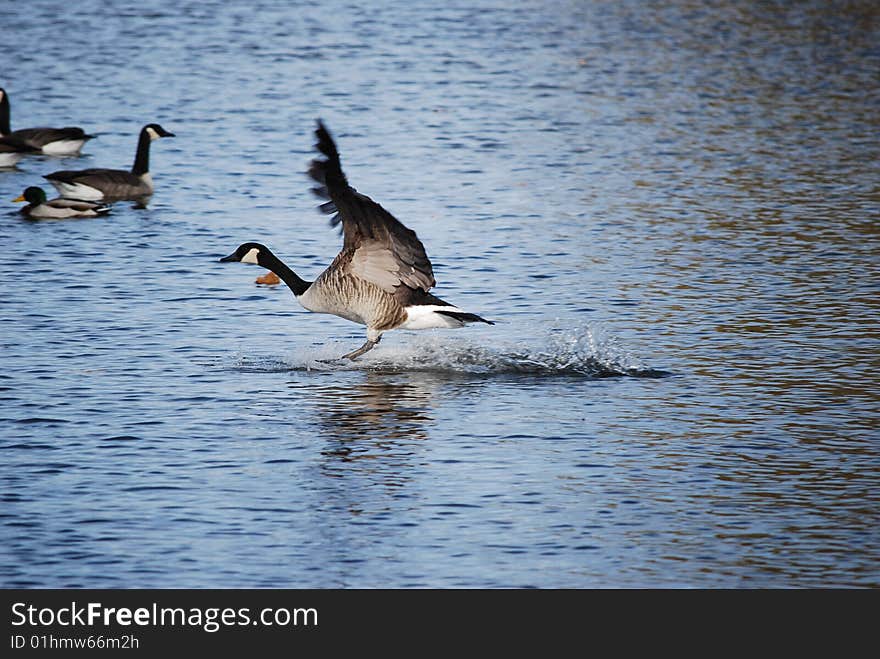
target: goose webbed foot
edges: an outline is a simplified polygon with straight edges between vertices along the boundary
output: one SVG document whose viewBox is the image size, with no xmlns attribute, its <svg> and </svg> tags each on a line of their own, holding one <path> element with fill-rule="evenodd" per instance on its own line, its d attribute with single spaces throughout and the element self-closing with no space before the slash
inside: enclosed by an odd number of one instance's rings
<svg viewBox="0 0 880 659">
<path fill-rule="evenodd" d="M 342 356 L 340 359 L 349 359 L 353 361 L 370 350 L 379 343 L 381 337 L 374 339 L 368 339 L 361 347 L 356 350 Z"/>
</svg>

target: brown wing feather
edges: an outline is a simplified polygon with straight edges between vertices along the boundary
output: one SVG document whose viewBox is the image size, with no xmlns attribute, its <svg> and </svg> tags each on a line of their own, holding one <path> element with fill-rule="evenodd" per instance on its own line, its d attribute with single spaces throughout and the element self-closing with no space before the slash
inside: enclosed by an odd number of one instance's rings
<svg viewBox="0 0 880 659">
<path fill-rule="evenodd" d="M 335 226 L 341 222 L 344 238 L 343 250 L 353 250 L 353 263 L 358 263 L 362 272 L 372 272 L 377 268 L 385 268 L 389 275 L 411 288 L 427 291 L 435 285 L 432 267 L 423 245 L 414 231 L 406 227 L 375 201 L 357 191 L 349 185 L 341 167 L 339 155 L 334 142 L 323 124 L 319 120 L 316 135 L 318 139 L 317 148 L 326 158 L 313 160 L 309 172 L 310 176 L 321 185 L 312 189 L 319 197 L 330 200 L 319 207 L 324 213 L 336 213 L 330 223 Z M 376 283 L 386 289 L 391 278 L 379 273 Z M 389 255 L 393 260 L 394 268 L 390 270 Z M 366 251 L 362 256 L 357 255 L 360 250 Z"/>
</svg>

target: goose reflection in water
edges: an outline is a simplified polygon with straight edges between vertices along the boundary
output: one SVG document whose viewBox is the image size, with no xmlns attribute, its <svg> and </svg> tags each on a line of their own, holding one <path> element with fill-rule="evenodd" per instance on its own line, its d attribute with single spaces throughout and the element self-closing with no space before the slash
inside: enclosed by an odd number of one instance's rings
<svg viewBox="0 0 880 659">
<path fill-rule="evenodd" d="M 326 459 L 322 467 L 326 476 L 337 478 L 361 477 L 388 486 L 400 486 L 410 481 L 414 471 L 422 460 L 426 442 L 435 423 L 435 410 L 446 391 L 455 396 L 460 387 L 448 387 L 450 380 L 448 373 L 367 371 L 359 383 L 331 384 L 310 390 L 310 399 L 316 408 L 316 420 L 328 442 L 321 453 Z"/>
<path fill-rule="evenodd" d="M 366 471 L 379 473 L 386 484 L 402 484 L 407 465 L 413 461 L 420 450 L 419 444 L 427 439 L 430 426 L 434 423 L 433 408 L 436 395 L 444 380 L 435 374 L 419 372 L 399 373 L 365 372 L 361 382 L 354 384 L 334 384 L 316 387 L 309 393 L 316 408 L 317 421 L 329 443 L 321 454 L 337 459 L 327 465 L 330 470 L 338 468 L 337 460 L 343 463 L 361 462 L 370 464 Z"/>
<path fill-rule="evenodd" d="M 317 420 L 328 442 L 321 452 L 323 458 L 321 470 L 325 477 L 348 479 L 347 489 L 353 486 L 351 478 L 363 485 L 372 484 L 395 488 L 403 486 L 411 480 L 413 470 L 418 462 L 422 444 L 428 437 L 429 429 L 434 422 L 433 401 L 441 382 L 426 373 L 391 374 L 378 372 L 367 372 L 360 383 L 343 385 L 335 384 L 317 388 L 312 399 L 317 407 Z M 344 507 L 356 513 L 361 506 L 350 501 Z"/>
</svg>

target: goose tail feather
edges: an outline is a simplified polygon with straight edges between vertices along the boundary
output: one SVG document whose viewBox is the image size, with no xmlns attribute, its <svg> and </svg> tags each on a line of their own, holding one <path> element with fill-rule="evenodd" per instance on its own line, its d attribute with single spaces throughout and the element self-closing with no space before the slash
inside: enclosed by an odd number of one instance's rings
<svg viewBox="0 0 880 659">
<path fill-rule="evenodd" d="M 487 320 L 475 314 L 466 312 L 456 311 L 441 309 L 435 309 L 434 312 L 435 313 L 447 316 L 464 323 L 473 322 L 482 322 L 491 325 L 496 324 L 492 321 Z"/>
</svg>

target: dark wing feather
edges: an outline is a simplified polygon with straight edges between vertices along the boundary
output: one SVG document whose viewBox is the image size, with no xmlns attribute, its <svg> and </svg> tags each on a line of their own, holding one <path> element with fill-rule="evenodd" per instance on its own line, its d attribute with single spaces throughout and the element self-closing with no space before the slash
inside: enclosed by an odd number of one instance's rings
<svg viewBox="0 0 880 659">
<path fill-rule="evenodd" d="M 101 189 L 108 185 L 140 185 L 140 179 L 129 171 L 100 168 L 91 168 L 80 170 L 60 170 L 44 176 L 44 178 L 68 183 L 80 183 Z"/>
<path fill-rule="evenodd" d="M 357 191 L 349 185 L 341 167 L 339 155 L 332 138 L 320 120 L 315 134 L 318 140 L 316 147 L 325 158 L 312 160 L 308 175 L 320 185 L 312 188 L 314 193 L 327 201 L 319 206 L 323 213 L 334 214 L 330 225 L 335 226 L 341 223 L 344 236 L 343 250 L 352 250 L 355 255 L 360 248 L 369 249 L 371 253 L 377 255 L 378 262 L 383 264 L 387 262 L 385 250 L 391 254 L 396 270 L 392 274 L 402 283 L 414 289 L 428 290 L 435 285 L 432 267 L 423 245 L 414 231 L 406 227 L 375 201 Z M 381 254 L 377 247 L 384 248 Z"/>
</svg>

